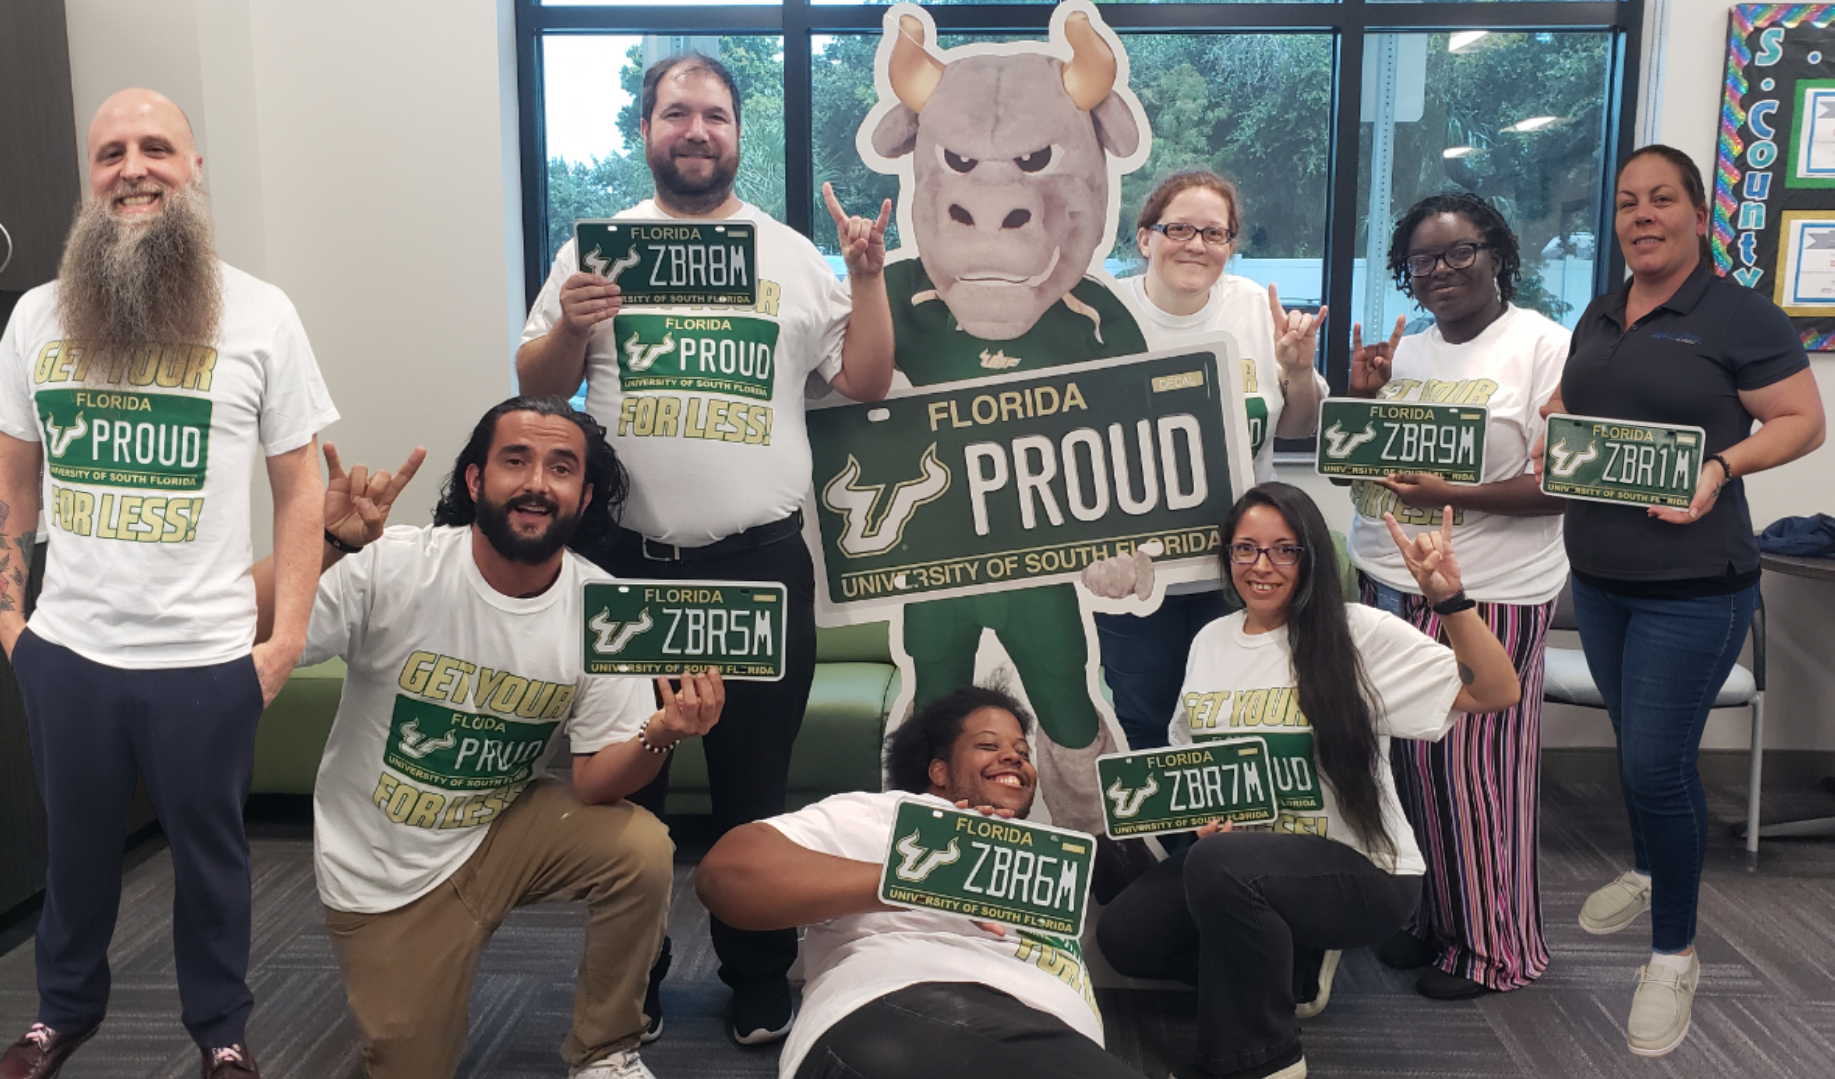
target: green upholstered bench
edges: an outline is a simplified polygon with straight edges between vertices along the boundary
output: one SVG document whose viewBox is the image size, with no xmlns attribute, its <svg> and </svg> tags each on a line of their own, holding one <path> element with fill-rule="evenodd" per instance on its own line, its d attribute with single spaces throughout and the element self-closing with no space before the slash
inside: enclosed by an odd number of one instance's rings
<svg viewBox="0 0 1835 1079">
<path fill-rule="evenodd" d="M 844 790 L 878 790 L 880 785 L 880 747 L 890 707 L 898 692 L 898 675 L 890 657 L 886 622 L 861 626 L 818 630 L 818 661 L 808 708 L 792 757 L 789 781 L 789 802 L 793 809 Z M 345 664 L 337 660 L 296 670 L 261 719 L 257 733 L 252 791 L 261 794 L 310 794 L 343 686 Z M 710 812 L 705 760 L 698 740 L 684 743 L 672 765 L 669 813 L 701 816 Z"/>
</svg>

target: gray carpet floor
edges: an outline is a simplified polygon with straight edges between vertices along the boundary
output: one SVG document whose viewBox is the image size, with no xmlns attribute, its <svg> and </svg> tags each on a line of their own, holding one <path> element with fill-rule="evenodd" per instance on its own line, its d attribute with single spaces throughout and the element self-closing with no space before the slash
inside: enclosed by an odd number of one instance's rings
<svg viewBox="0 0 1835 1079">
<path fill-rule="evenodd" d="M 1624 1046 L 1622 1023 L 1648 940 L 1645 921 L 1613 938 L 1591 938 L 1573 920 L 1586 894 L 1615 875 L 1629 857 L 1617 792 L 1607 786 L 1550 785 L 1544 796 L 1543 894 L 1553 962 L 1545 977 L 1524 990 L 1465 1003 L 1433 1003 L 1413 993 L 1411 975 L 1383 968 L 1365 951 L 1345 957 L 1327 1012 L 1304 1026 L 1305 1047 L 1313 1076 L 1461 1077 L 1827 1077 L 1835 1074 L 1835 841 L 1767 841 L 1756 872 L 1723 827 L 1713 834 L 1701 902 L 1702 981 L 1691 1034 L 1677 1052 L 1658 1060 L 1637 1059 Z M 268 1079 L 351 1079 L 358 1075 L 355 1034 L 320 920 L 308 840 L 295 828 L 256 828 L 252 1043 Z M 476 1079 L 551 1079 L 566 1074 L 556 1051 L 568 1023 L 582 912 L 559 904 L 525 908 L 508 920 L 485 955 L 472 1003 L 473 1037 L 459 1075 Z M 170 937 L 171 861 L 156 847 L 127 873 L 120 924 L 111 951 L 115 987 L 104 1030 L 63 1069 L 63 1079 L 180 1079 L 197 1074 L 198 1057 L 179 1024 Z M 775 1075 L 776 1049 L 738 1049 L 720 1031 L 726 996 L 706 936 L 706 916 L 692 895 L 692 854 L 680 859 L 671 925 L 676 962 L 665 991 L 667 1031 L 643 1056 L 660 1079 L 765 1079 Z M 1189 1053 L 1196 1027 L 1194 993 L 1112 988 L 1100 990 L 1111 1050 L 1157 1079 Z M 35 1015 L 30 941 L 0 956 L 0 1036 L 15 1037 Z M 1829 795 L 1810 789 L 1767 791 L 1767 819 L 1830 813 Z M 1743 819 L 1744 791 L 1729 787 L 1710 790 L 1710 806 L 1717 823 Z"/>
</svg>

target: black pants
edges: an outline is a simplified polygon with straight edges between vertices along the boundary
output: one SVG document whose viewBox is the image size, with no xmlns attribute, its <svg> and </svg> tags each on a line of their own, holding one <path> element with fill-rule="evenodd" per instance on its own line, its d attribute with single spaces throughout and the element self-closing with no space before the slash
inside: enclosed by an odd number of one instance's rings
<svg viewBox="0 0 1835 1079">
<path fill-rule="evenodd" d="M 1106 908 L 1098 927 L 1098 944 L 1115 970 L 1128 976 L 1179 979 L 1199 986 L 1198 1064 L 1219 1075 L 1255 1067 L 1292 1051 L 1299 1043 L 1294 976 L 1295 965 L 1315 971 L 1324 950 L 1370 946 L 1405 926 L 1421 894 L 1421 876 L 1390 876 L 1349 846 L 1321 837 L 1252 832 L 1214 835 L 1157 865 Z"/>
<path fill-rule="evenodd" d="M 794 1079 L 1117 1079 L 1142 1079 L 1141 1074 L 1110 1055 L 1095 1042 L 1050 1014 L 1030 1007 L 1010 995 L 978 983 L 924 982 L 887 994 L 860 1007 L 829 1028 L 812 1044 Z"/>
<path fill-rule="evenodd" d="M 766 546 L 692 561 L 650 559 L 634 546 L 595 553 L 592 559 L 618 577 L 638 579 L 781 582 L 787 589 L 784 678 L 776 682 L 729 682 L 721 721 L 702 740 L 707 764 L 713 820 L 718 832 L 784 812 L 790 756 L 806 708 L 815 667 L 814 581 L 812 560 L 801 537 L 792 536 Z M 749 932 L 734 929 L 716 918 L 710 918 L 710 935 L 720 962 L 719 977 L 729 985 L 783 978 L 797 956 L 796 931 Z M 668 760 L 653 781 L 629 799 L 662 817 L 668 786 Z"/>
<path fill-rule="evenodd" d="M 143 776 L 172 854 L 177 887 L 173 912 L 174 949 L 183 1023 L 195 1041 L 207 1048 L 242 1043 L 253 999 L 246 983 L 251 924 L 250 862 L 242 815 L 252 776 L 256 723 L 263 706 L 259 681 L 250 657 L 199 668 L 132 670 L 103 666 L 26 631 L 12 656 L 27 716 L 34 773 L 46 811 L 48 850 L 47 885 L 35 943 L 40 1022 L 65 1033 L 84 1031 L 103 1020 L 110 991 L 107 951 L 119 908 L 125 818 L 138 773 Z"/>
</svg>

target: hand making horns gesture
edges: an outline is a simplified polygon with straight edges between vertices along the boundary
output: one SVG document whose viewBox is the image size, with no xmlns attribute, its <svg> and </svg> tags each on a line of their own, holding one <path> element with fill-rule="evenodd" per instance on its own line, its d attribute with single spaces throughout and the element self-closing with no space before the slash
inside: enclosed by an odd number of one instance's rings
<svg viewBox="0 0 1835 1079">
<path fill-rule="evenodd" d="M 1349 390 L 1354 396 L 1373 396 L 1390 380 L 1394 352 L 1404 335 L 1406 317 L 1398 315 L 1393 333 L 1386 342 L 1377 342 L 1366 346 L 1363 341 L 1360 323 L 1353 323 L 1352 342 L 1352 368 L 1350 377 Z"/>
<path fill-rule="evenodd" d="M 846 214 L 832 190 L 832 184 L 825 182 L 823 186 L 824 201 L 837 228 L 838 244 L 850 275 L 878 276 L 883 270 L 885 258 L 884 234 L 890 221 L 891 200 L 884 200 L 876 221 Z"/>
<path fill-rule="evenodd" d="M 1454 554 L 1451 535 L 1454 508 L 1446 505 L 1443 509 L 1441 527 L 1436 531 L 1424 531 L 1410 539 L 1390 513 L 1383 514 L 1391 536 L 1422 593 L 1430 604 L 1440 604 L 1462 592 L 1460 571 Z"/>
<path fill-rule="evenodd" d="M 393 476 L 387 469 L 370 474 L 364 464 L 354 464 L 347 474 L 333 443 L 327 442 L 322 446 L 329 470 L 329 480 L 325 500 L 325 530 L 352 547 L 362 547 L 382 536 L 392 504 L 418 470 L 427 453 L 423 447 L 416 447 Z"/>
</svg>

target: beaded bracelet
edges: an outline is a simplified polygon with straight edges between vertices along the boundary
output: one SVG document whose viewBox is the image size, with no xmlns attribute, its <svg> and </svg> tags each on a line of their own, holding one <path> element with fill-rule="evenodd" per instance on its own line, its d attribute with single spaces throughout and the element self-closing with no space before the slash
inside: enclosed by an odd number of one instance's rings
<svg viewBox="0 0 1835 1079">
<path fill-rule="evenodd" d="M 661 756 L 671 753 L 675 747 L 674 743 L 659 747 L 650 743 L 646 736 L 649 720 L 639 730 L 637 737 L 641 748 L 650 753 Z"/>
</svg>

